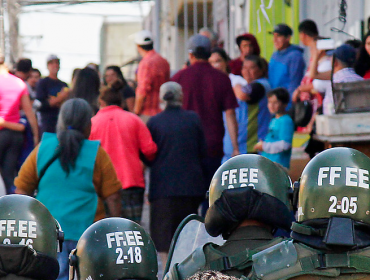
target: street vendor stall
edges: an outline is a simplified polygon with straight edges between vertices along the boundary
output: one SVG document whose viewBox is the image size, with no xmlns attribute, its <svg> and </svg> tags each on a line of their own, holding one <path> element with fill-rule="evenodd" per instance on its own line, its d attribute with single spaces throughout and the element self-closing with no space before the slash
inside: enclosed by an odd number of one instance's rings
<svg viewBox="0 0 370 280">
<path fill-rule="evenodd" d="M 348 147 L 356 149 L 370 156 L 370 80 L 348 83 L 338 83 L 333 85 L 333 90 L 334 106 L 336 114 L 332 115 L 320 115 L 316 117 L 316 131 L 317 135 L 314 136 L 315 139 L 325 143 L 325 148 L 338 147 Z"/>
</svg>

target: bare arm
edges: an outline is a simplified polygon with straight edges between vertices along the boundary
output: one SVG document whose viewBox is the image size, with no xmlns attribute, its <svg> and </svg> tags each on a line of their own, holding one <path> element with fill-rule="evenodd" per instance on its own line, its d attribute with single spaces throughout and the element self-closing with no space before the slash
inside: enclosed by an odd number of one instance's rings
<svg viewBox="0 0 370 280">
<path fill-rule="evenodd" d="M 32 130 L 33 135 L 34 145 L 35 146 L 37 145 L 39 141 L 39 137 L 38 126 L 35 114 L 32 109 L 32 104 L 28 95 L 22 95 L 21 100 L 21 107 L 26 115 L 27 118 Z"/>
<path fill-rule="evenodd" d="M 316 79 L 323 80 L 330 80 L 331 78 L 331 72 L 329 69 L 329 71 L 317 73 L 314 78 Z"/>
<path fill-rule="evenodd" d="M 135 101 L 135 97 L 132 97 L 128 98 L 125 100 L 127 107 L 130 112 L 134 112 Z"/>
<path fill-rule="evenodd" d="M 113 217 L 120 217 L 121 215 L 121 208 L 120 195 L 120 191 L 118 191 L 114 193 L 106 198 L 105 200 L 109 209 L 110 215 Z"/>
<path fill-rule="evenodd" d="M 68 99 L 70 92 L 70 91 L 67 87 L 63 87 L 59 93 L 58 92 L 57 96 L 49 96 L 48 102 L 49 102 L 50 107 L 57 107 L 60 108 L 64 101 Z"/>
<path fill-rule="evenodd" d="M 224 113 L 226 113 L 226 117 L 227 129 L 228 129 L 232 144 L 233 148 L 233 151 L 232 156 L 234 156 L 240 154 L 238 144 L 238 139 L 237 141 L 238 135 L 238 124 L 236 120 L 236 116 L 235 111 L 234 109 L 229 109 Z"/>
<path fill-rule="evenodd" d="M 0 118 L 0 127 L 6 128 L 15 131 L 20 131 L 20 132 L 25 130 L 25 126 L 23 124 L 19 123 L 14 123 L 6 121 L 1 117 Z"/>
<path fill-rule="evenodd" d="M 249 101 L 250 99 L 249 95 L 244 92 L 243 93 L 242 86 L 239 84 L 238 84 L 233 87 L 233 88 L 235 96 L 240 100 L 245 101 Z"/>
<path fill-rule="evenodd" d="M 137 95 L 135 99 L 134 113 L 138 115 L 141 113 L 143 104 L 145 99 L 145 95 Z"/>
<path fill-rule="evenodd" d="M 318 63 L 320 59 L 324 54 L 324 51 L 322 50 L 318 50 L 315 48 L 314 50 L 313 48 L 312 55 L 311 63 L 310 65 L 308 74 L 310 78 L 314 79 L 325 80 L 330 80 L 331 78 L 331 71 L 323 72 L 318 73 Z"/>
</svg>

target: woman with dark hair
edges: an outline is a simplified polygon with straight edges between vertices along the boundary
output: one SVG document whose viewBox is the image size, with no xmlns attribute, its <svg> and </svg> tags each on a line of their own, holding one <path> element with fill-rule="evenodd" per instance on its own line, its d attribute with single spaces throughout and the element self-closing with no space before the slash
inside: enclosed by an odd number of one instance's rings
<svg viewBox="0 0 370 280">
<path fill-rule="evenodd" d="M 89 67 L 80 70 L 77 75 L 71 94 L 71 98 L 81 98 L 87 101 L 90 105 L 92 109 L 94 114 L 96 114 L 98 110 L 98 100 L 100 84 L 100 79 L 98 73 L 94 70 Z"/>
<path fill-rule="evenodd" d="M 217 47 L 211 50 L 211 55 L 209 59 L 209 63 L 215 68 L 221 71 L 229 76 L 235 94 L 238 99 L 243 99 L 245 95 L 242 91 L 242 86 L 245 86 L 247 83 L 243 77 L 239 75 L 236 75 L 232 73 L 230 73 L 230 68 L 228 64 L 230 60 L 230 59 L 225 50 L 221 48 Z"/>
<path fill-rule="evenodd" d="M 92 127 L 90 137 L 91 140 L 100 140 L 103 147 L 110 156 L 116 171 L 118 177 L 122 184 L 122 217 L 130 219 L 140 224 L 142 211 L 145 183 L 143 173 L 143 166 L 140 159 L 141 155 L 149 160 L 153 160 L 157 151 L 157 146 L 153 141 L 149 130 L 139 117 L 132 113 L 125 111 L 120 106 L 122 103 L 122 81 L 118 80 L 109 86 L 102 88 L 99 98 L 100 108 L 99 112 L 92 118 Z"/>
<path fill-rule="evenodd" d="M 358 57 L 355 63 L 354 68 L 356 73 L 361 76 L 365 79 L 370 79 L 370 30 L 364 37 L 362 46 L 360 47 Z"/>
<path fill-rule="evenodd" d="M 104 78 L 104 84 L 107 85 L 111 85 L 118 80 L 122 81 L 123 86 L 121 90 L 122 98 L 123 96 L 122 104 L 122 108 L 127 111 L 133 112 L 135 101 L 135 92 L 128 84 L 122 73 L 121 69 L 117 66 L 108 66 L 105 71 Z"/>
<path fill-rule="evenodd" d="M 266 93 L 271 90 L 267 79 L 268 73 L 268 65 L 265 59 L 256 55 L 251 55 L 246 57 L 243 63 L 242 75 L 248 84 L 241 87 L 241 91 L 237 96 L 239 106 L 236 110 L 236 115 L 239 130 L 238 137 L 239 150 L 241 154 L 250 153 L 255 153 L 254 146 L 260 139 L 264 139 L 267 133 L 270 119 L 270 114 L 267 107 L 267 100 Z M 224 157 L 222 163 L 231 158 L 232 150 L 231 140 L 227 131 L 225 131 L 224 144 Z"/>
<path fill-rule="evenodd" d="M 71 86 L 72 89 L 76 81 L 78 74 L 81 70 L 81 68 L 75 68 L 72 73 Z"/>
<path fill-rule="evenodd" d="M 81 235 L 92 223 L 106 217 L 103 200 L 105 200 L 112 216 L 119 216 L 120 212 L 119 194 L 121 187 L 108 154 L 103 149 L 98 141 L 91 141 L 87 140 L 90 134 L 92 113 L 90 105 L 84 100 L 79 98 L 73 98 L 65 102 L 60 109 L 57 125 L 57 134 L 51 133 L 44 133 L 41 143 L 31 153 L 22 166 L 18 176 L 14 182 L 18 194 L 34 195 L 36 188 L 37 192 L 36 198 L 46 206 L 53 216 L 60 224 L 64 232 L 64 240 L 62 252 L 58 254 L 60 269 L 59 279 L 68 280 L 68 261 L 69 252 L 74 249 Z"/>
<path fill-rule="evenodd" d="M 229 75 L 239 107 L 235 109 L 238 126 L 238 140 L 239 150 L 241 154 L 254 152 L 253 148 L 256 143 L 267 134 L 267 130 L 270 118 L 270 115 L 267 108 L 267 102 L 266 93 L 271 89 L 267 79 L 268 73 L 268 65 L 265 59 L 255 55 L 247 56 L 244 61 L 242 71 L 243 77 L 231 73 L 228 74 L 228 57 L 225 51 L 219 48 L 216 48 L 211 51 L 210 63 L 213 67 Z M 224 147 L 224 153 L 223 162 L 231 158 L 233 150 L 231 139 L 227 129 L 225 129 L 225 133 L 223 141 Z M 226 121 L 224 115 L 224 124 L 226 128 Z"/>
</svg>

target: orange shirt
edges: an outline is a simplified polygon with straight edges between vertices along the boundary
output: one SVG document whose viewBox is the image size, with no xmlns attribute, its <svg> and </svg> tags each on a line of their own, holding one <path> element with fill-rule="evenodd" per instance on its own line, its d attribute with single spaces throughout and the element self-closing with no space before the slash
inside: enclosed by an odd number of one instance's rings
<svg viewBox="0 0 370 280">
<path fill-rule="evenodd" d="M 100 140 L 102 147 L 106 150 L 110 157 L 115 168 L 118 178 L 122 183 L 122 188 L 125 189 L 131 187 L 145 187 L 145 183 L 143 173 L 143 165 L 140 159 L 140 152 L 149 160 L 153 160 L 157 151 L 157 147 L 152 138 L 148 129 L 139 117 L 132 113 L 128 112 L 117 106 L 112 105 L 100 109 L 96 115 L 92 119 L 92 128 L 89 140 Z"/>
<path fill-rule="evenodd" d="M 137 78 L 138 82 L 138 86 L 136 90 L 136 95 L 144 95 L 145 99 L 143 105 L 141 114 L 151 116 L 155 115 L 161 111 L 159 104 L 159 90 L 161 85 L 169 80 L 170 76 L 170 68 L 169 64 L 166 60 L 153 50 L 151 50 L 144 56 L 139 64 L 138 69 Z"/>
</svg>

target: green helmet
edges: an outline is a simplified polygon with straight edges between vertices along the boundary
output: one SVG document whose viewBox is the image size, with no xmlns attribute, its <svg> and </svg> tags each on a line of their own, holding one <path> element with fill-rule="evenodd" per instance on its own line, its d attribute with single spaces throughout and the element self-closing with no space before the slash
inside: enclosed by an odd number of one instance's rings
<svg viewBox="0 0 370 280">
<path fill-rule="evenodd" d="M 291 181 L 289 177 L 282 168 L 268 159 L 262 156 L 253 154 L 243 154 L 232 158 L 227 161 L 216 171 L 211 182 L 209 192 L 209 203 L 210 207 L 207 211 L 205 219 L 205 226 L 208 233 L 214 237 L 222 234 L 226 240 L 243 220 L 255 220 L 275 228 L 280 228 L 289 231 L 291 225 L 292 219 L 290 212 L 290 207 L 289 194 L 292 190 Z M 266 211 L 267 207 L 271 211 Z"/>
<path fill-rule="evenodd" d="M 88 228 L 83 234 L 79 240 L 75 250 L 70 254 L 70 263 L 71 267 L 70 278 L 74 277 L 74 270 L 77 274 L 77 279 L 102 280 L 125 279 L 141 279 L 156 280 L 158 269 L 156 249 L 151 238 L 140 225 L 130 220 L 122 218 L 106 218 L 95 223 Z"/>
<path fill-rule="evenodd" d="M 278 199 L 289 207 L 289 201 L 288 194 L 292 189 L 291 181 L 289 177 L 282 168 L 270 160 L 262 156 L 254 154 L 243 154 L 232 158 L 227 161 L 218 168 L 212 179 L 209 190 L 209 206 L 213 205 L 216 200 L 220 198 L 224 190 L 239 188 L 250 186 L 259 192 L 268 194 Z"/>
<path fill-rule="evenodd" d="M 370 224 L 370 205 L 369 186 L 370 182 L 369 178 L 370 162 L 370 158 L 355 149 L 341 147 L 326 150 L 317 155 L 310 161 L 302 172 L 300 186 L 298 208 L 298 221 L 303 222 L 309 220 L 322 218 L 341 217 Z"/>
<path fill-rule="evenodd" d="M 15 244 L 20 245 L 27 245 L 36 251 L 53 258 L 57 258 L 57 252 L 60 247 L 63 240 L 63 234 L 58 223 L 43 204 L 30 196 L 13 194 L 0 197 L 0 244 L 7 244 L 11 245 Z"/>
</svg>

